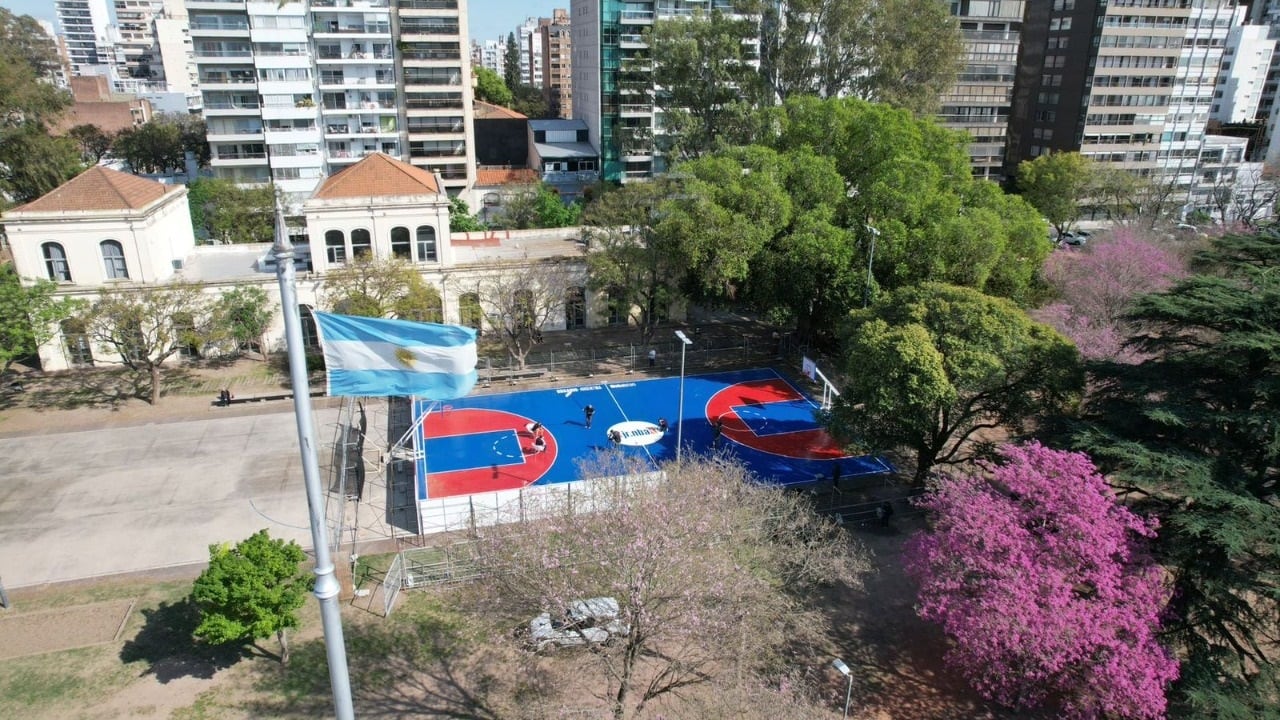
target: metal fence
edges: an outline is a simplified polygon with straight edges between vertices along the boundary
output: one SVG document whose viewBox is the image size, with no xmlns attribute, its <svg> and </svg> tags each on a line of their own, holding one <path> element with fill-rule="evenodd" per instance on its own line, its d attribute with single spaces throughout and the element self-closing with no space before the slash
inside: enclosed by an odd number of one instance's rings
<svg viewBox="0 0 1280 720">
<path fill-rule="evenodd" d="M 382 586 L 384 606 L 384 617 L 389 617 L 400 590 L 405 586 L 405 564 L 403 554 L 397 553 L 383 578 Z"/>
</svg>

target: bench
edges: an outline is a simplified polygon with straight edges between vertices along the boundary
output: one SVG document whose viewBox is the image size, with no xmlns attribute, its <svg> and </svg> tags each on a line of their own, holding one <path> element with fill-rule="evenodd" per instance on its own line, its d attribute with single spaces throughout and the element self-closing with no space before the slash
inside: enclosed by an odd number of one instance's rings
<svg viewBox="0 0 1280 720">
<path fill-rule="evenodd" d="M 237 405 L 250 404 L 269 401 L 286 400 L 292 400 L 294 396 L 292 392 L 286 392 L 286 393 L 240 397 L 233 397 L 229 401 L 217 400 L 212 401 L 210 404 L 216 407 L 224 407 L 232 405 Z M 310 397 L 325 397 L 325 391 L 311 391 Z"/>
<path fill-rule="evenodd" d="M 510 384 L 514 384 L 517 380 L 541 378 L 547 374 L 547 370 L 543 369 L 527 369 L 523 370 L 518 370 L 495 372 L 485 376 L 482 381 L 486 387 L 493 382 L 507 381 Z"/>
</svg>

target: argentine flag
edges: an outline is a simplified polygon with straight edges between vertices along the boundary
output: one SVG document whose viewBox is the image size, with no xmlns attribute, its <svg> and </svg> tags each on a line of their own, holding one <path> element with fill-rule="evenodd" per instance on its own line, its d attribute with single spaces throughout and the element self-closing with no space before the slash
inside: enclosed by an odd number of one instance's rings
<svg viewBox="0 0 1280 720">
<path fill-rule="evenodd" d="M 477 382 L 476 332 L 470 328 L 451 325 L 351 316 L 314 312 L 327 370 L 327 391 L 329 396 L 414 396 L 429 400 L 447 400 L 467 395 Z"/>
</svg>

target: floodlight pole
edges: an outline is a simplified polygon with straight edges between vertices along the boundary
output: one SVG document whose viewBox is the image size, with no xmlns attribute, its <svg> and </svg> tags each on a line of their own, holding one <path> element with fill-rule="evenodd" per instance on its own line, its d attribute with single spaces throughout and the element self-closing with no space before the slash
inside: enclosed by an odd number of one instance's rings
<svg viewBox="0 0 1280 720">
<path fill-rule="evenodd" d="M 284 322 L 294 406 L 315 559 L 315 580 L 314 593 L 319 602 L 336 720 L 355 720 L 339 603 L 340 587 L 331 558 L 324 519 L 321 515 L 324 503 L 316 452 L 315 434 L 296 290 L 296 272 L 294 264 L 294 249 L 288 238 L 282 208 L 276 206 L 274 254 Z"/>
<path fill-rule="evenodd" d="M 870 290 L 872 279 L 872 270 L 876 239 L 882 234 L 876 228 L 868 224 L 866 227 L 870 234 L 870 247 L 866 277 L 864 288 L 863 309 L 867 308 L 869 303 Z"/>
<path fill-rule="evenodd" d="M 693 343 L 682 331 L 676 330 L 675 335 L 681 342 L 681 363 L 679 393 L 677 428 L 677 453 L 676 457 L 677 465 L 681 463 L 682 443 L 682 436 L 684 393 L 685 367 L 685 354 L 686 348 Z"/>
<path fill-rule="evenodd" d="M 850 705 L 853 675 L 851 670 L 842 660 L 837 658 L 833 663 L 834 667 L 847 677 L 847 684 L 846 701 L 844 707 L 843 717 L 847 719 Z"/>
</svg>

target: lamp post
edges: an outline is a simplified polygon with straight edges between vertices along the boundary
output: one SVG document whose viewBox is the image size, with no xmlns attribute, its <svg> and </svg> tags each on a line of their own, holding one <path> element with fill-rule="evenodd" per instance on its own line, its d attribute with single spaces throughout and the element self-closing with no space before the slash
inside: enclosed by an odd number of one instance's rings
<svg viewBox="0 0 1280 720">
<path fill-rule="evenodd" d="M 872 268 L 874 256 L 876 239 L 880 235 L 880 231 L 869 224 L 865 226 L 870 234 L 870 247 L 866 277 L 864 288 L 863 308 L 868 307 L 870 290 L 872 279 Z"/>
<path fill-rule="evenodd" d="M 684 390 L 685 370 L 685 354 L 686 348 L 693 343 L 682 331 L 676 330 L 675 335 L 681 342 L 681 361 L 679 394 L 677 428 L 677 454 L 676 458 L 678 466 L 681 461 Z"/>
<path fill-rule="evenodd" d="M 851 696 L 852 682 L 853 679 L 851 670 L 842 660 L 837 658 L 833 661 L 833 666 L 844 675 L 847 677 L 848 682 L 843 717 L 847 719 L 848 715 Z"/>
</svg>

